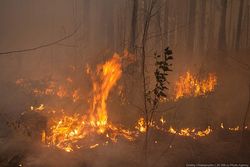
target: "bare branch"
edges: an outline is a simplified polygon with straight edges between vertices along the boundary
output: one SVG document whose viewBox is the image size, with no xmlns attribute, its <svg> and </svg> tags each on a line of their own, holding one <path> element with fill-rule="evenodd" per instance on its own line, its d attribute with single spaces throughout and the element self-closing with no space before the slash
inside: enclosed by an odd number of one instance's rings
<svg viewBox="0 0 250 167">
<path fill-rule="evenodd" d="M 65 36 L 55 41 L 51 42 L 49 42 L 49 43 L 34 47 L 30 48 L 23 49 L 17 50 L 8 51 L 4 52 L 0 52 L 0 55 L 5 55 L 15 53 L 20 53 L 32 51 L 47 47 L 49 47 L 53 45 L 57 44 L 65 40 L 70 38 L 77 33 L 81 25 L 81 23 L 73 32 L 68 35 Z"/>
</svg>

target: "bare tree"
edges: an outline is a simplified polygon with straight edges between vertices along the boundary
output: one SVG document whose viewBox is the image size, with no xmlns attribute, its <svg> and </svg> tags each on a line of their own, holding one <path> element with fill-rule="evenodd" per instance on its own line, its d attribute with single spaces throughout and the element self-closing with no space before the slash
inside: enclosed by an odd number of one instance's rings
<svg viewBox="0 0 250 167">
<path fill-rule="evenodd" d="M 168 32 L 168 22 L 169 8 L 168 6 L 169 4 L 168 0 L 165 0 L 165 5 L 164 14 L 163 18 L 164 16 L 164 21 L 163 25 L 164 25 L 163 31 L 166 32 Z M 166 33 L 166 40 L 163 41 L 165 41 L 164 44 L 168 45 L 169 43 L 169 33 Z"/>
<path fill-rule="evenodd" d="M 145 3 L 146 9 L 144 19 L 145 17 L 145 19 L 143 27 L 142 39 L 141 43 L 142 47 L 141 56 L 142 54 L 142 69 L 143 87 L 143 91 L 144 111 L 146 128 L 145 139 L 145 143 L 144 147 L 145 153 L 145 163 L 147 166 L 148 152 L 148 139 L 149 121 L 149 111 L 147 103 L 147 99 L 146 76 L 146 69 L 145 71 L 146 63 L 146 48 L 148 32 L 152 16 L 152 12 L 157 1 L 158 0 L 151 0 L 148 5 L 146 4 Z"/>
<path fill-rule="evenodd" d="M 188 22 L 189 22 L 188 24 L 190 25 L 188 34 L 187 39 L 187 49 L 192 53 L 194 49 L 195 29 L 195 18 L 196 4 L 196 0 L 190 0 L 189 3 L 189 9 Z"/>
<path fill-rule="evenodd" d="M 205 39 L 204 41 L 205 35 L 205 23 L 206 7 L 206 1 L 200 1 L 201 19 L 200 17 L 200 27 L 199 34 L 200 32 L 199 36 L 200 40 L 199 45 L 200 52 L 203 52 L 204 51 L 205 41 L 204 43 Z"/>
<path fill-rule="evenodd" d="M 219 50 L 225 50 L 226 48 L 226 18 L 227 4 L 227 0 L 221 0 L 221 16 L 220 20 L 221 20 L 220 22 L 219 33 L 218 46 Z"/>
<path fill-rule="evenodd" d="M 214 1 L 209 1 L 209 18 L 208 23 L 209 21 L 208 34 L 208 39 L 207 46 L 208 50 L 213 48 L 214 46 L 214 23 L 215 25 L 214 20 L 215 14 L 214 10 L 215 6 Z"/>
<path fill-rule="evenodd" d="M 137 18 L 138 4 L 138 0 L 134 0 L 133 3 L 132 18 L 131 26 L 130 41 L 130 52 L 134 53 L 135 51 L 136 36 L 137 30 Z"/>
<path fill-rule="evenodd" d="M 236 41 L 236 50 L 239 50 L 240 46 L 241 31 L 242 25 L 243 12 L 243 8 L 244 0 L 240 0 L 240 4 L 238 18 L 237 26 Z"/>
<path fill-rule="evenodd" d="M 246 49 L 248 47 L 248 43 L 249 31 L 249 10 L 250 6 L 249 5 L 247 6 L 246 15 L 247 28 L 246 32 L 247 30 L 246 35 Z"/>
</svg>

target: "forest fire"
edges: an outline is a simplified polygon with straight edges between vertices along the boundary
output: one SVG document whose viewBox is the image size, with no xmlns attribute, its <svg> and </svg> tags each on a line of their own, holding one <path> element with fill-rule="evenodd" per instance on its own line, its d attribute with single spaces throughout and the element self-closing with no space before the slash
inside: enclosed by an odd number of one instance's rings
<svg viewBox="0 0 250 167">
<path fill-rule="evenodd" d="M 114 166 L 125 167 L 229 166 L 249 167 L 250 163 L 250 61 L 250 0 L 229 1 L 225 0 L 190 0 L 186 1 L 176 0 L 75 0 L 71 1 L 65 0 L 56 1 L 46 0 L 21 2 L 14 0 L 12 1 L 0 1 L 1 14 L 0 43 L 0 90 L 1 94 L 0 109 L 0 167 L 110 167 Z"/>
<path fill-rule="evenodd" d="M 112 124 L 108 119 L 107 100 L 111 90 L 116 85 L 122 74 L 122 57 L 115 53 L 112 58 L 103 64 L 99 64 L 96 69 L 96 71 L 91 71 L 90 65 L 87 65 L 85 73 L 90 76 L 92 84 L 92 89 L 90 99 L 88 100 L 89 108 L 87 111 L 81 111 L 78 113 L 70 114 L 63 109 L 59 110 L 41 104 L 37 107 L 31 106 L 31 111 L 37 112 L 41 112 L 48 116 L 48 129 L 42 132 L 41 139 L 42 143 L 48 146 L 54 146 L 65 151 L 70 152 L 83 147 L 93 149 L 101 145 L 105 145 L 110 142 L 116 143 L 119 136 L 129 141 L 135 140 L 138 135 L 146 132 L 146 124 L 143 118 L 139 118 L 134 130 L 129 130 L 120 126 Z M 216 76 L 213 74 L 209 74 L 207 79 L 200 80 L 189 72 L 187 72 L 185 76 L 180 76 L 179 79 L 176 83 L 176 88 L 175 101 L 185 96 L 195 96 L 204 95 L 214 90 L 217 80 Z M 79 102 L 82 98 L 81 92 L 80 88 L 73 88 L 73 90 L 69 90 L 66 84 L 56 84 L 56 82 L 50 81 L 42 84 L 46 85 L 44 89 L 32 88 L 30 84 L 26 82 L 22 79 L 18 79 L 16 84 L 30 91 L 36 96 L 54 96 L 60 99 L 65 98 L 70 98 L 73 103 Z M 166 126 L 166 121 L 161 116 L 159 125 L 154 121 L 149 124 L 150 128 L 166 133 L 189 137 L 195 139 L 198 137 L 203 137 L 209 135 L 212 131 L 209 125 L 205 130 L 200 130 L 187 128 L 175 129 L 170 125 Z M 103 136 L 105 141 L 102 143 L 87 144 L 87 147 L 83 140 L 84 139 L 90 138 L 97 135 Z M 73 84 L 74 80 L 69 76 L 66 80 L 67 84 Z"/>
<path fill-rule="evenodd" d="M 211 132 L 213 131 L 211 127 L 209 126 L 204 130 L 198 130 L 195 128 L 186 128 L 176 129 L 171 126 L 173 125 L 167 125 L 163 126 L 163 124 L 161 125 L 159 125 L 154 122 L 151 122 L 149 126 L 153 129 L 160 131 L 164 133 L 178 135 L 178 136 L 191 137 L 194 139 L 198 138 L 199 137 L 204 137 L 210 135 Z M 140 118 L 138 121 L 136 126 L 134 127 L 142 133 L 145 133 L 146 129 L 145 124 L 145 122 L 143 118 Z M 162 124 L 162 120 L 163 120 L 161 117 L 160 121 Z"/>
<path fill-rule="evenodd" d="M 107 101 L 111 90 L 117 85 L 117 81 L 122 77 L 122 57 L 115 53 L 112 58 L 104 63 L 97 65 L 96 71 L 92 71 L 89 65 L 86 66 L 86 74 L 90 77 L 92 84 L 92 89 L 88 100 L 89 109 L 78 113 L 70 113 L 63 109 L 60 110 L 41 104 L 37 106 L 31 106 L 30 110 L 34 112 L 39 112 L 45 114 L 49 118 L 48 123 L 48 129 L 42 131 L 41 138 L 41 142 L 50 147 L 56 147 L 67 152 L 71 152 L 77 149 L 83 148 L 86 149 L 92 149 L 112 143 L 117 143 L 119 136 L 129 141 L 133 141 L 146 132 L 146 123 L 143 117 L 139 118 L 133 129 L 128 129 L 112 123 L 108 120 Z M 201 79 L 188 71 L 177 80 L 175 86 L 175 92 L 174 99 L 168 99 L 170 100 L 177 101 L 184 97 L 190 97 L 203 96 L 215 90 L 215 86 L 217 85 L 217 78 L 215 74 L 209 73 L 206 79 Z M 46 87 L 43 89 L 34 88 L 22 79 L 17 80 L 16 84 L 30 91 L 36 96 L 54 96 L 60 99 L 65 98 L 70 98 L 72 103 L 80 102 L 83 100 L 80 88 L 70 88 L 67 84 L 73 84 L 75 80 L 70 77 L 68 77 L 65 84 L 58 85 L 56 82 L 52 81 L 45 83 Z M 162 115 L 158 121 L 153 121 L 149 122 L 149 127 L 154 130 L 169 135 L 176 135 L 182 137 L 189 137 L 193 139 L 197 139 L 201 137 L 205 137 L 209 135 L 213 132 L 213 128 L 209 125 L 205 129 L 184 127 L 180 128 L 175 128 L 171 125 L 167 124 L 167 122 Z M 104 139 L 102 142 L 94 143 L 88 143 L 89 139 L 94 137 L 99 136 Z M 236 131 L 240 130 L 239 126 L 232 128 L 228 128 L 229 131 Z M 118 94 L 121 94 L 121 86 L 118 86 Z M 225 129 L 223 123 L 221 123 L 221 129 Z"/>
<path fill-rule="evenodd" d="M 121 70 L 121 59 L 118 54 L 114 54 L 113 58 L 111 60 L 107 62 L 103 65 L 99 65 L 97 68 L 97 77 L 96 81 L 93 81 L 93 94 L 92 105 L 91 103 L 89 114 L 90 112 L 90 120 L 92 125 L 95 126 L 100 126 L 100 130 L 103 131 L 102 126 L 106 126 L 108 117 L 107 114 L 106 103 L 109 93 L 113 86 L 114 86 L 121 76 L 122 71 Z"/>
<path fill-rule="evenodd" d="M 68 115 L 63 113 L 59 118 L 52 118 L 50 121 L 50 128 L 48 134 L 46 134 L 46 140 L 45 144 L 47 144 L 50 146 L 55 146 L 68 152 L 70 152 L 77 148 L 81 148 L 79 141 L 84 138 L 89 137 L 96 134 L 100 135 L 102 134 L 107 136 L 111 141 L 116 142 L 116 136 L 122 136 L 129 140 L 133 140 L 132 132 L 116 126 L 108 122 L 108 115 L 106 105 L 110 90 L 114 87 L 121 76 L 121 59 L 118 54 L 114 54 L 112 59 L 101 65 L 98 65 L 97 68 L 96 75 L 91 76 L 93 84 L 92 91 L 92 96 L 90 102 L 90 108 L 87 114 L 80 114 Z M 79 100 L 78 91 L 74 91 L 72 95 L 73 101 Z M 60 89 L 56 96 L 62 97 L 66 95 L 64 89 Z M 95 144 L 89 147 L 94 148 L 100 144 Z"/>
<path fill-rule="evenodd" d="M 188 71 L 182 77 L 181 75 L 175 85 L 175 100 L 177 100 L 184 97 L 189 97 L 194 96 L 194 97 L 207 94 L 207 93 L 212 92 L 217 84 L 217 78 L 215 74 L 209 73 L 207 78 L 205 79 L 201 79 L 198 77 L 192 74 Z"/>
<path fill-rule="evenodd" d="M 168 132 L 174 134 L 181 136 L 192 137 L 194 139 L 196 139 L 198 137 L 204 137 L 209 135 L 212 131 L 211 127 L 209 126 L 204 130 L 198 130 L 194 128 L 193 129 L 187 128 L 183 128 L 178 131 L 174 129 L 171 126 L 168 131 Z"/>
</svg>

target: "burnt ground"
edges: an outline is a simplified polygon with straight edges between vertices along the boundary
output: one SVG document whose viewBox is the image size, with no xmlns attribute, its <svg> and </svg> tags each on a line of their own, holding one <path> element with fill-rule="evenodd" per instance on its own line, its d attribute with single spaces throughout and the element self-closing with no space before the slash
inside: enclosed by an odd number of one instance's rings
<svg viewBox="0 0 250 167">
<path fill-rule="evenodd" d="M 0 141 L 0 167 L 16 167 L 20 165 L 30 167 L 52 167 L 56 166 L 89 167 L 101 167 L 132 166 L 145 166 L 143 147 L 143 136 L 139 136 L 136 141 L 130 142 L 123 139 L 118 139 L 118 142 L 114 144 L 111 143 L 105 146 L 100 146 L 93 149 L 82 149 L 69 153 L 53 148 L 49 148 L 42 145 L 38 140 L 33 137 L 25 137 L 20 134 L 18 134 L 2 137 Z M 175 167 L 184 166 L 187 164 L 210 164 L 214 163 L 225 164 L 234 164 L 239 163 L 246 164 L 250 164 L 250 131 L 245 131 L 243 138 L 240 131 L 232 132 L 234 131 L 218 130 L 209 135 L 209 136 L 197 139 L 193 139 L 189 137 L 185 137 L 165 134 L 157 132 L 152 132 L 150 140 L 148 156 L 148 162 L 149 166 L 160 167 L 164 166 Z M 103 137 L 96 137 L 93 142 L 98 142 L 103 141 Z"/>
<path fill-rule="evenodd" d="M 44 128 L 46 121 L 41 115 L 35 113 L 28 117 L 20 118 L 20 114 L 33 104 L 38 103 L 36 99 L 27 95 L 20 89 L 6 81 L 0 83 L 2 98 L 0 104 L 0 167 L 16 167 L 20 165 L 27 167 L 115 167 L 119 166 L 124 167 L 130 166 L 132 167 L 145 166 L 144 151 L 143 153 L 144 137 L 142 136 L 138 137 L 136 141 L 131 142 L 121 139 L 115 144 L 109 144 L 106 146 L 101 146 L 94 149 L 81 149 L 70 153 L 54 148 L 49 148 L 42 145 L 40 141 L 39 134 L 40 130 Z M 152 132 L 149 146 L 148 159 L 148 167 L 177 167 L 185 166 L 186 164 L 211 163 L 229 164 L 242 163 L 250 164 L 250 130 L 246 131 L 243 136 L 240 130 L 235 132 L 219 129 L 215 129 L 211 135 L 201 138 L 195 140 L 189 137 L 183 137 L 165 134 L 158 132 Z M 218 78 L 226 78 L 224 82 L 220 81 L 216 98 L 212 97 L 205 99 L 186 100 L 182 100 L 182 106 L 178 108 L 179 120 L 185 122 L 194 120 L 204 127 L 211 122 L 216 122 L 217 126 L 221 121 L 231 126 L 235 125 L 242 121 L 241 116 L 245 113 L 248 100 L 248 90 L 245 82 L 236 86 L 235 81 L 245 81 L 249 73 L 242 69 L 241 64 L 237 64 L 234 60 L 228 59 L 230 66 L 226 68 Z M 196 104 L 201 101 L 201 107 L 208 106 L 202 114 L 198 109 L 190 107 L 190 103 L 198 108 Z M 19 121 L 26 121 L 30 125 L 31 129 L 20 128 Z M 182 111 L 195 111 L 194 115 Z M 102 137 L 97 137 L 94 141 L 102 141 Z M 128 118 L 136 117 L 128 112 Z M 240 78 L 241 73 L 244 80 Z M 214 105 L 209 106 L 210 103 Z M 229 71 L 230 73 L 224 72 Z"/>
</svg>

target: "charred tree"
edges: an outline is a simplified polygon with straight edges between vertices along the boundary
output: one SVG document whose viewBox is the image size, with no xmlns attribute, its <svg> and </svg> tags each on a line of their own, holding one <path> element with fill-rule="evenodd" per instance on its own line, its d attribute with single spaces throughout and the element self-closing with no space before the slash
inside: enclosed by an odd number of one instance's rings
<svg viewBox="0 0 250 167">
<path fill-rule="evenodd" d="M 188 17 L 189 31 L 187 38 L 187 47 L 190 52 L 193 53 L 194 47 L 195 27 L 195 18 L 196 4 L 196 0 L 190 0 L 189 3 L 189 13 Z"/>
<path fill-rule="evenodd" d="M 219 32 L 218 47 L 219 50 L 225 50 L 226 48 L 226 18 L 227 4 L 227 0 L 221 0 L 221 14 L 220 23 Z"/>
<path fill-rule="evenodd" d="M 135 51 L 136 40 L 137 26 L 137 18 L 138 4 L 138 0 L 134 0 L 133 3 L 132 17 L 131 28 L 130 43 L 130 52 L 134 53 Z"/>
<path fill-rule="evenodd" d="M 236 50 L 239 50 L 240 46 L 241 32 L 242 24 L 243 12 L 243 8 L 244 0 L 240 0 L 240 4 L 238 18 L 237 26 L 236 41 L 236 47 L 235 45 Z"/>
<path fill-rule="evenodd" d="M 167 39 L 165 39 L 163 44 L 165 45 L 169 45 L 169 39 L 168 26 L 168 22 L 169 8 L 168 6 L 169 4 L 168 0 L 166 0 L 165 2 L 164 17 L 163 15 L 164 19 L 164 24 L 163 22 L 164 29 L 163 27 L 164 31 L 165 33 L 166 31 L 166 37 L 165 38 Z"/>
<path fill-rule="evenodd" d="M 215 15 L 214 8 L 214 1 L 209 1 L 209 20 L 208 22 L 210 23 L 208 29 L 208 37 L 207 46 L 208 50 L 211 50 L 214 46 L 214 37 L 213 39 L 214 35 L 214 16 L 215 18 L 214 13 Z"/>
<path fill-rule="evenodd" d="M 149 28 L 151 19 L 152 17 L 152 12 L 154 8 L 157 1 L 158 0 L 153 0 L 147 5 L 145 2 L 145 9 L 146 9 L 144 17 L 143 30 L 141 43 L 142 47 L 141 53 L 142 59 L 142 71 L 143 89 L 143 95 L 144 111 L 146 127 L 145 140 L 144 150 L 145 152 L 145 166 L 147 166 L 148 153 L 148 139 L 149 121 L 149 110 L 147 102 L 147 98 L 146 77 L 146 72 L 145 67 L 146 69 L 146 48 L 148 33 Z"/>
<path fill-rule="evenodd" d="M 241 139 L 240 146 L 240 150 L 242 153 L 244 149 L 246 144 L 244 139 L 246 131 L 246 127 L 248 114 L 250 109 L 250 85 L 249 83 L 248 88 L 249 92 L 248 103 L 246 111 L 244 115 L 242 126 Z"/>
<path fill-rule="evenodd" d="M 250 5 L 248 5 L 246 13 L 247 15 L 247 29 L 246 42 L 246 46 L 248 49 L 248 45 L 249 41 L 248 43 L 249 37 L 249 10 L 250 12 L 249 8 L 250 10 Z"/>
<path fill-rule="evenodd" d="M 204 40 L 205 36 L 205 23 L 206 7 L 206 1 L 200 1 L 200 9 L 201 13 L 200 24 L 200 28 L 199 32 L 200 34 L 199 36 L 200 40 L 199 45 L 199 49 L 201 53 L 204 51 L 205 44 Z"/>
</svg>

